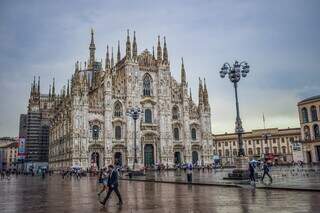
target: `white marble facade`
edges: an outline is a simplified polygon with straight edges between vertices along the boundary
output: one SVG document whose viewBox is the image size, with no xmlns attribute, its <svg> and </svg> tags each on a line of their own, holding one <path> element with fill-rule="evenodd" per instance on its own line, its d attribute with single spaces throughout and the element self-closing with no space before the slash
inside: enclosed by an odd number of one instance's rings
<svg viewBox="0 0 320 213">
<path fill-rule="evenodd" d="M 51 98 L 54 102 L 51 117 L 49 156 L 49 166 L 53 169 L 66 169 L 72 166 L 81 166 L 82 168 L 101 167 L 111 164 L 133 165 L 134 155 L 134 123 L 132 118 L 126 115 L 127 110 L 132 107 L 139 107 L 144 111 L 137 122 L 137 154 L 139 166 L 149 166 L 159 163 L 167 164 L 172 166 L 176 163 L 190 162 L 207 163 L 211 162 L 213 152 L 211 132 L 211 116 L 207 90 L 205 82 L 199 81 L 198 105 L 194 103 L 188 91 L 188 86 L 183 60 L 181 67 L 181 81 L 177 82 L 172 76 L 165 37 L 162 45 L 158 36 L 156 53 L 145 50 L 138 54 L 135 33 L 132 43 L 128 31 L 125 56 L 121 58 L 119 43 L 115 64 L 113 56 L 113 51 L 107 50 L 104 69 L 101 62 L 95 61 L 95 50 L 94 35 L 92 31 L 91 38 L 89 60 L 84 64 L 77 62 L 70 86 L 64 87 L 60 95 L 55 95 L 54 86 L 50 92 Z"/>
</svg>

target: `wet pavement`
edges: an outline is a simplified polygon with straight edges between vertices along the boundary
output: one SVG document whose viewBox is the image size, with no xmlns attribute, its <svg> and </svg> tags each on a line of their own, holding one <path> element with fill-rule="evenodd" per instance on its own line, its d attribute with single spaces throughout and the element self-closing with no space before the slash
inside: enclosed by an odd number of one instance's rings
<svg viewBox="0 0 320 213">
<path fill-rule="evenodd" d="M 320 166 L 307 167 L 307 166 L 303 168 L 299 167 L 273 167 L 270 173 L 273 178 L 273 184 L 267 187 L 283 188 L 286 189 L 291 189 L 320 190 Z M 225 180 L 222 178 L 227 177 L 228 173 L 232 173 L 232 169 L 202 170 L 195 169 L 193 172 L 193 183 L 209 184 L 226 185 L 232 185 L 236 184 L 239 185 L 250 184 L 247 180 L 243 181 Z M 186 183 L 186 172 L 183 170 L 178 170 L 174 171 L 170 171 L 154 172 L 146 172 L 146 176 L 133 177 L 138 180 L 152 180 L 162 182 L 169 182 Z M 260 188 L 266 187 L 269 183 L 268 176 L 265 179 L 265 184 L 257 182 L 257 187 Z M 256 170 L 261 176 L 263 171 Z"/>
<path fill-rule="evenodd" d="M 59 176 L 55 175 L 42 180 L 41 177 L 30 177 L 20 176 L 17 178 L 14 177 L 10 180 L 0 180 L 0 213 L 16 212 L 31 213 L 50 212 L 54 213 L 61 212 L 73 212 L 77 213 L 88 212 L 153 212 L 151 213 L 181 212 L 185 213 L 190 212 L 285 212 L 319 212 L 320 206 L 320 193 L 312 192 L 301 192 L 274 190 L 259 190 L 238 188 L 203 186 L 192 186 L 177 184 L 168 184 L 147 182 L 127 181 L 120 181 L 120 190 L 124 200 L 124 204 L 120 210 L 116 205 L 117 199 L 114 194 L 106 208 L 102 208 L 97 199 L 97 189 L 96 178 L 92 177 L 85 177 L 80 180 L 72 179 L 63 179 Z"/>
</svg>

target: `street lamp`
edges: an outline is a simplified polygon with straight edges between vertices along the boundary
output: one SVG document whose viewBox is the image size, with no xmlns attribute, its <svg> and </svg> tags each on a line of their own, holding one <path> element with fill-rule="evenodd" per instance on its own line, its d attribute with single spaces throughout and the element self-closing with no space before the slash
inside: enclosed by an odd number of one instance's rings
<svg viewBox="0 0 320 213">
<path fill-rule="evenodd" d="M 137 158 L 137 149 L 136 140 L 137 136 L 136 127 L 136 122 L 138 119 L 140 114 L 143 113 L 143 110 L 138 107 L 133 107 L 127 110 L 126 115 L 133 118 L 134 122 L 134 154 L 133 171 L 135 168 L 135 164 L 138 163 Z"/>
<path fill-rule="evenodd" d="M 239 63 L 238 61 L 235 61 L 233 65 L 232 66 L 228 63 L 224 63 L 221 69 L 220 73 L 220 77 L 223 78 L 228 74 L 229 79 L 234 85 L 235 92 L 236 106 L 236 110 L 237 116 L 236 114 L 235 131 L 238 136 L 238 142 L 239 146 L 238 155 L 239 157 L 244 156 L 245 156 L 245 154 L 243 146 L 242 135 L 243 131 L 242 124 L 240 117 L 239 109 L 238 96 L 237 90 L 238 84 L 241 78 L 245 78 L 249 72 L 249 67 L 248 63 L 244 61 Z"/>
</svg>

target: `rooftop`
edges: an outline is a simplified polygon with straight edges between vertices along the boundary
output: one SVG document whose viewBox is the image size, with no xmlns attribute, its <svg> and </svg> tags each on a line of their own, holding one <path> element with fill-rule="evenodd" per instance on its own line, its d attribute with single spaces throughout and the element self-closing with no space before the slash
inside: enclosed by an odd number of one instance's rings
<svg viewBox="0 0 320 213">
<path fill-rule="evenodd" d="M 314 96 L 307 98 L 303 100 L 298 103 L 299 104 L 306 102 L 312 101 L 315 100 L 320 100 L 320 95 L 315 95 L 317 96 Z"/>
</svg>

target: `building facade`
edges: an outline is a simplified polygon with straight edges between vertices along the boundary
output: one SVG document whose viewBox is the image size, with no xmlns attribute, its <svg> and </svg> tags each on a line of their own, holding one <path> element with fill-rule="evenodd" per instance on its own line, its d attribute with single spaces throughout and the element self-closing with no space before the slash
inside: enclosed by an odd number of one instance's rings
<svg viewBox="0 0 320 213">
<path fill-rule="evenodd" d="M 319 130 L 320 122 L 320 95 L 312 97 L 303 100 L 298 103 L 298 107 L 299 115 L 301 130 L 302 145 L 304 160 L 308 163 L 316 163 L 320 162 L 320 128 Z"/>
<path fill-rule="evenodd" d="M 1 138 L 0 141 L 0 171 L 3 170 L 12 170 L 16 168 L 17 159 L 18 145 L 15 138 Z"/>
<path fill-rule="evenodd" d="M 211 116 L 207 90 L 205 81 L 199 80 L 199 92 L 198 97 L 199 101 L 196 105 L 189 93 L 184 64 L 182 59 L 181 72 L 181 82 L 176 81 L 172 76 L 165 37 L 162 45 L 159 36 L 156 51 L 149 52 L 147 49 L 138 54 L 136 38 L 134 33 L 132 42 L 128 31 L 124 57 L 121 56 L 119 42 L 115 61 L 113 55 L 113 48 L 110 54 L 108 45 L 106 52 L 106 58 L 103 68 L 102 61 L 96 61 L 94 35 L 91 31 L 91 42 L 89 46 L 89 60 L 83 65 L 77 61 L 71 80 L 58 96 L 53 90 L 48 98 L 52 101 L 49 153 L 49 169 L 65 169 L 74 166 L 79 166 L 83 168 L 100 168 L 109 164 L 114 163 L 132 167 L 134 159 L 134 120 L 125 113 L 133 107 L 139 107 L 143 112 L 137 122 L 137 157 L 139 166 L 150 166 L 160 163 L 172 165 L 181 162 L 210 162 L 212 157 Z"/>
<path fill-rule="evenodd" d="M 52 101 L 49 97 L 52 95 L 44 94 L 40 94 L 40 76 L 36 84 L 35 77 L 31 86 L 30 99 L 29 97 L 28 111 L 26 117 L 26 139 L 25 150 L 26 154 L 24 162 L 25 162 L 25 167 L 28 171 L 31 166 L 35 169 L 41 166 L 47 166 L 48 164 L 49 135 L 50 120 L 49 120 L 51 113 L 50 113 Z M 24 125 L 23 123 L 20 123 L 20 127 Z"/>
<path fill-rule="evenodd" d="M 263 129 L 253 130 L 250 132 L 243 132 L 243 140 L 245 155 L 252 159 L 258 159 L 271 158 L 275 162 L 280 163 L 288 163 L 294 160 L 293 153 L 293 147 L 296 143 L 300 141 L 300 128 L 291 128 L 285 129 L 271 128 L 269 129 Z M 225 134 L 213 135 L 213 154 L 220 157 L 222 164 L 226 164 L 233 165 L 238 152 L 239 147 L 237 140 L 237 134 L 233 133 L 229 134 L 227 133 Z"/>
</svg>

